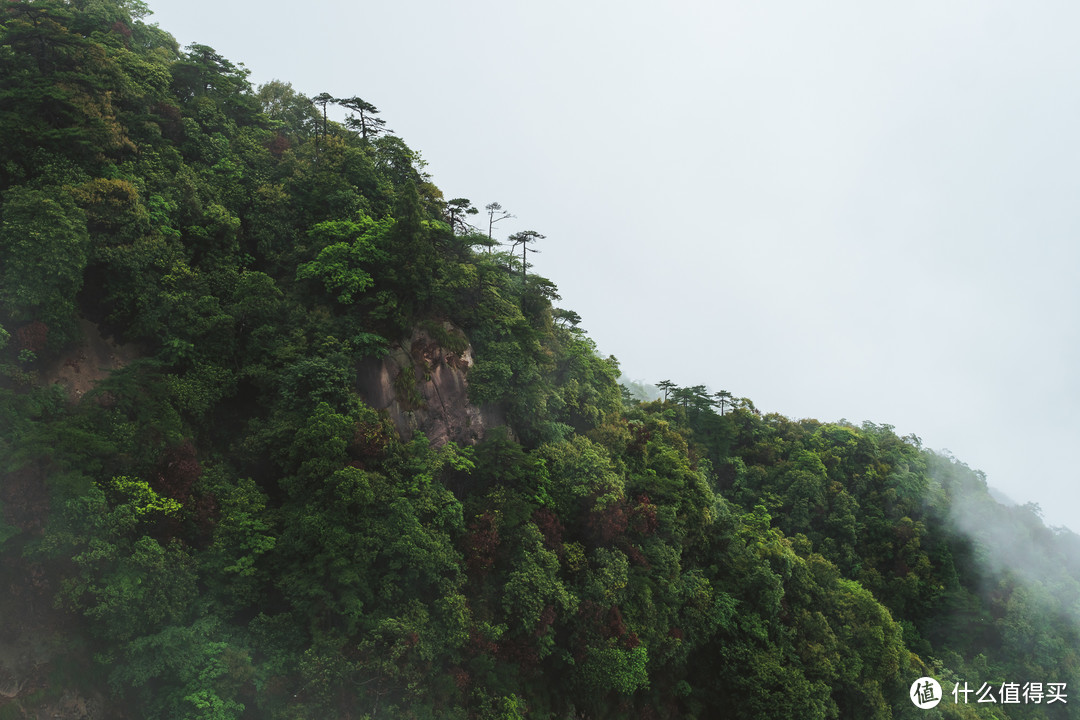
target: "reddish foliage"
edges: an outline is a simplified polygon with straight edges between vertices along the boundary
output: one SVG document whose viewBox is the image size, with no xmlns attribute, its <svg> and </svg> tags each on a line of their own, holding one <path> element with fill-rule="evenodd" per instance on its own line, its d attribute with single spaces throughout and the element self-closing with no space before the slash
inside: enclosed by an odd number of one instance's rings
<svg viewBox="0 0 1080 720">
<path fill-rule="evenodd" d="M 132 32 L 130 28 L 124 23 L 120 21 L 116 21 L 112 26 L 111 30 L 116 33 L 128 39 L 131 39 Z"/>
<path fill-rule="evenodd" d="M 354 460 L 351 464 L 357 467 L 363 468 L 365 459 L 382 457 L 390 440 L 381 424 L 374 423 L 358 422 L 355 427 L 353 438 L 348 448 L 348 453 Z"/>
<path fill-rule="evenodd" d="M 578 615 L 586 625 L 599 625 L 603 614 L 602 608 L 593 601 L 589 600 L 585 600 L 579 605 Z"/>
<path fill-rule="evenodd" d="M 660 716 L 655 708 L 651 705 L 645 705 L 639 710 L 639 714 L 638 716 L 639 720 L 660 720 Z"/>
<path fill-rule="evenodd" d="M 626 501 L 622 500 L 601 510 L 595 510 L 589 515 L 588 525 L 596 540 L 600 544 L 611 544 L 614 540 L 623 536 L 627 530 L 628 522 Z"/>
<path fill-rule="evenodd" d="M 39 563 L 28 563 L 28 589 L 40 596 L 46 596 L 51 586 L 48 575 L 45 568 Z"/>
<path fill-rule="evenodd" d="M 608 610 L 606 622 L 603 632 L 605 637 L 610 638 L 619 638 L 624 637 L 627 633 L 627 629 L 620 610 L 618 606 L 613 606 Z"/>
<path fill-rule="evenodd" d="M 214 493 L 199 493 L 196 498 L 194 508 L 194 519 L 200 537 L 198 541 L 209 544 L 219 513 L 219 507 Z"/>
<path fill-rule="evenodd" d="M 552 626 L 556 618 L 555 608 L 551 605 L 547 605 L 542 612 L 537 625 L 534 631 L 534 637 L 540 638 L 547 634 L 548 629 Z"/>
<path fill-rule="evenodd" d="M 596 639 L 603 621 L 604 610 L 594 602 L 590 600 L 583 600 L 579 606 L 577 614 L 578 621 L 573 632 L 572 644 L 575 661 L 580 663 L 585 659 L 589 645 Z"/>
<path fill-rule="evenodd" d="M 38 466 L 30 465 L 9 473 L 0 480 L 0 505 L 3 509 L 4 521 L 24 532 L 40 533 L 48 517 L 49 507 L 49 497 L 45 482 L 45 468 Z"/>
<path fill-rule="evenodd" d="M 192 487 L 201 474 L 202 469 L 196 457 L 196 452 L 192 442 L 188 440 L 179 445 L 169 449 L 159 462 L 157 478 L 157 489 L 168 497 L 185 503 L 190 496 Z"/>
<path fill-rule="evenodd" d="M 471 682 L 471 676 L 465 669 L 458 667 L 454 667 L 450 672 L 455 684 L 459 690 L 466 690 L 469 686 Z"/>
<path fill-rule="evenodd" d="M 917 533 L 915 525 L 909 522 L 902 522 L 894 525 L 892 531 L 895 538 L 902 544 L 906 544 L 916 537 Z"/>
<path fill-rule="evenodd" d="M 651 566 L 644 554 L 637 546 L 628 543 L 622 548 L 631 563 L 637 566 L 647 568 Z"/>
<path fill-rule="evenodd" d="M 684 633 L 680 628 L 676 627 L 671 627 L 668 632 L 668 636 L 680 640 L 684 638 Z"/>
<path fill-rule="evenodd" d="M 270 153 L 276 157 L 280 157 L 291 147 L 291 143 L 288 138 L 279 133 L 267 143 L 267 148 Z"/>
<path fill-rule="evenodd" d="M 505 660 L 517 663 L 522 668 L 527 670 L 535 668 L 539 663 L 539 654 L 537 649 L 529 640 L 518 638 L 503 645 L 500 652 L 500 657 Z"/>
<path fill-rule="evenodd" d="M 537 510 L 533 513 L 533 520 L 543 536 L 545 544 L 548 548 L 553 550 L 561 557 L 564 551 L 562 538 L 563 526 L 553 511 L 548 508 L 544 507 Z"/>
<path fill-rule="evenodd" d="M 697 471 L 700 458 L 695 445 L 690 445 L 687 451 L 687 455 L 691 469 Z"/>
<path fill-rule="evenodd" d="M 496 554 L 500 541 L 496 519 L 492 512 L 488 511 L 473 519 L 469 524 L 469 531 L 464 537 L 465 546 L 466 564 L 471 573 L 482 577 L 494 567 Z"/>
<path fill-rule="evenodd" d="M 632 440 L 627 446 L 627 452 L 632 455 L 639 456 L 643 456 L 646 445 L 651 439 L 652 435 L 652 431 L 644 425 L 632 422 L 629 426 L 632 436 Z"/>
<path fill-rule="evenodd" d="M 180 110 L 177 106 L 167 103 L 159 103 L 153 106 L 152 110 L 164 119 L 173 122 L 180 122 L 182 119 L 182 114 Z"/>
<path fill-rule="evenodd" d="M 636 632 L 630 631 L 626 625 L 620 607 L 613 605 L 606 609 L 591 601 L 583 601 L 577 614 L 581 621 L 575 635 L 574 646 L 575 658 L 579 661 L 585 657 L 589 646 L 595 645 L 598 640 L 605 641 L 618 640 L 624 649 L 631 650 L 637 647 L 641 642 Z"/>
<path fill-rule="evenodd" d="M 500 648 L 497 643 L 488 639 L 480 632 L 475 628 L 471 628 L 470 633 L 469 642 L 467 646 L 469 653 L 474 656 L 481 655 L 489 655 L 494 656 L 499 654 Z"/>
<path fill-rule="evenodd" d="M 175 141 L 183 140 L 185 133 L 182 121 L 182 114 L 180 109 L 176 106 L 169 103 L 159 103 L 153 106 L 152 110 L 160 119 L 158 123 L 162 130 L 163 137 Z"/>
<path fill-rule="evenodd" d="M 23 558 L 18 556 L 12 557 L 10 553 L 0 561 L 0 570 L 4 576 L 9 577 L 13 580 L 6 589 L 10 598 L 27 605 L 27 610 L 37 606 L 47 606 L 51 604 L 55 591 L 50 580 L 50 574 L 42 564 L 29 562 Z M 10 632 L 13 626 L 6 626 L 5 630 Z"/>
<path fill-rule="evenodd" d="M 34 321 L 17 329 L 16 334 L 16 339 L 20 350 L 29 350 L 35 353 L 38 353 L 45 349 L 48 337 L 48 326 L 44 323 L 40 321 Z"/>
<path fill-rule="evenodd" d="M 637 505 L 631 510 L 629 522 L 630 528 L 641 535 L 652 535 L 658 528 L 658 521 L 657 517 L 656 506 L 652 504 L 648 495 L 643 493 L 637 497 Z"/>
</svg>

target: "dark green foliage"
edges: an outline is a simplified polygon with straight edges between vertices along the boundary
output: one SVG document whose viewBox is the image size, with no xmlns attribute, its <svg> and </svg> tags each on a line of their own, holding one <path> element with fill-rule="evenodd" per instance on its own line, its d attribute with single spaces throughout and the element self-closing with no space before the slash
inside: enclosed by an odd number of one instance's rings
<svg viewBox="0 0 1080 720">
<path fill-rule="evenodd" d="M 200 44 L 181 51 L 170 35 L 142 21 L 148 9 L 136 0 L 23 0 L 0 9 L 0 520 L 0 570 L 32 568 L 31 590 L 67 613 L 59 662 L 96 668 L 114 716 L 158 718 L 883 718 L 911 716 L 907 686 L 923 673 L 946 680 L 1080 682 L 1076 603 L 1080 590 L 1080 540 L 1043 527 L 1035 508 L 1005 508 L 990 501 L 983 477 L 890 429 L 763 416 L 745 399 L 662 381 L 663 400 L 625 401 L 615 358 L 601 358 L 550 280 L 526 272 L 535 231 L 511 236 L 512 253 L 497 251 L 493 229 L 511 214 L 490 202 L 486 235 L 464 223 L 476 210 L 466 198 L 444 201 L 416 152 L 384 129 L 373 105 L 359 98 L 306 97 L 279 80 L 251 90 L 247 70 Z M 471 447 L 399 436 L 390 414 L 367 407 L 359 393 L 374 360 L 398 361 L 388 379 L 400 413 L 431 411 L 421 390 L 438 368 L 406 341 L 420 330 L 443 352 L 443 363 L 467 374 L 469 400 L 485 410 L 485 439 Z M 98 373 L 82 396 L 47 382 L 56 365 L 77 359 L 82 318 L 140 358 Z M 1001 717 L 1059 717 L 1046 705 L 995 707 Z M 327 119 L 331 102 L 359 113 L 343 125 Z M 958 705 L 942 717 L 990 716 Z"/>
<path fill-rule="evenodd" d="M 70 193 L 61 188 L 52 187 L 41 190 L 15 186 L 4 193 L 0 207 L 0 304 L 3 310 L 0 316 L 13 323 L 43 322 L 54 335 L 53 348 L 72 336 L 75 316 L 75 297 L 81 287 L 83 272 L 88 260 L 89 238 L 85 214 L 78 208 Z"/>
<path fill-rule="evenodd" d="M 370 103 L 365 101 L 358 97 L 334 99 L 337 104 L 356 113 L 356 115 L 350 114 L 346 119 L 346 126 L 360 133 L 361 139 L 367 140 L 389 131 L 385 129 L 385 119 L 376 117 L 379 113 L 378 109 Z"/>
</svg>

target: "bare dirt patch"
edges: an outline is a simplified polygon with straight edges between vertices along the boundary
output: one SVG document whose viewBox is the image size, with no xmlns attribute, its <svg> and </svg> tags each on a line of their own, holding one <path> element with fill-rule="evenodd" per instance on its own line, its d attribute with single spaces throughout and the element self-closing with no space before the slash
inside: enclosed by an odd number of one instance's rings
<svg viewBox="0 0 1080 720">
<path fill-rule="evenodd" d="M 93 388 L 95 384 L 112 372 L 125 366 L 141 355 L 135 344 L 118 344 L 114 339 L 104 337 L 95 323 L 83 318 L 80 322 L 83 341 L 73 350 L 43 367 L 39 374 L 39 381 L 46 385 L 56 383 L 62 385 L 72 401 L 76 401 Z"/>
</svg>

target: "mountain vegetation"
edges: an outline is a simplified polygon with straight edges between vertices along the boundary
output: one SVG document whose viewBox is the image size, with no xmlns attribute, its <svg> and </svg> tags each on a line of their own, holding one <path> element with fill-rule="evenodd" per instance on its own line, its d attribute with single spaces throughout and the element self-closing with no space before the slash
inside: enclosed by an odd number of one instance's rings
<svg viewBox="0 0 1080 720">
<path fill-rule="evenodd" d="M 1076 535 L 1044 527 L 1036 507 L 995 503 L 981 474 L 884 426 L 799 420 L 759 412 L 750 400 L 661 380 L 662 398 L 642 401 L 620 387 L 616 359 L 601 357 L 549 280 L 529 271 L 536 230 L 497 240 L 497 222 L 512 216 L 491 201 L 483 229 L 466 222 L 479 211 L 468 198 L 444 199 L 419 154 L 393 133 L 368 99 L 305 95 L 281 80 L 252 88 L 247 70 L 202 44 L 180 48 L 137 0 L 7 0 L 0 11 L 0 607 L 0 718 L 29 718 L 48 706 L 60 716 L 212 720 L 330 718 L 746 718 L 1059 718 L 1080 716 L 1069 690 L 1080 690 L 1080 557 Z M 370 368 L 399 348 L 414 364 L 393 377 L 394 401 L 413 419 L 430 410 L 420 388 L 435 371 L 411 341 L 420 331 L 466 374 L 469 404 L 486 411 L 480 439 L 432 441 L 415 427 L 404 427 L 361 391 Z M 924 675 L 940 680 L 944 699 L 931 711 L 913 705 L 910 685 Z M 103 365 L 86 358 L 94 342 L 115 356 Z M 333 106 L 351 111 L 343 124 L 328 118 Z M 57 378 L 81 376 L 78 391 Z"/>
</svg>

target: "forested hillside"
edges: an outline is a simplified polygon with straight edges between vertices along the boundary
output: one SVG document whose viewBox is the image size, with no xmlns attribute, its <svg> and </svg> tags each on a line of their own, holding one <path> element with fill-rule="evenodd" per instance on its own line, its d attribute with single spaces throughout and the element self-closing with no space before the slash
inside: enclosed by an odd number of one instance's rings
<svg viewBox="0 0 1080 720">
<path fill-rule="evenodd" d="M 416 151 L 388 130 L 372 98 L 305 95 L 284 81 L 251 87 L 246 69 L 205 46 L 178 47 L 138 0 L 5 0 L 0 17 L 0 626 L 0 718 L 271 718 L 1080 718 L 1080 560 L 1076 535 L 1045 528 L 1034 506 L 1006 507 L 992 500 L 981 474 L 883 426 L 827 423 L 759 413 L 749 400 L 663 382 L 664 398 L 642 403 L 620 388 L 617 361 L 601 357 L 549 280 L 531 273 L 528 254 L 540 233 L 498 236 L 498 203 L 443 197 Z M 945 697 L 932 711 L 913 705 L 910 685 L 923 675 L 938 679 Z"/>
</svg>

